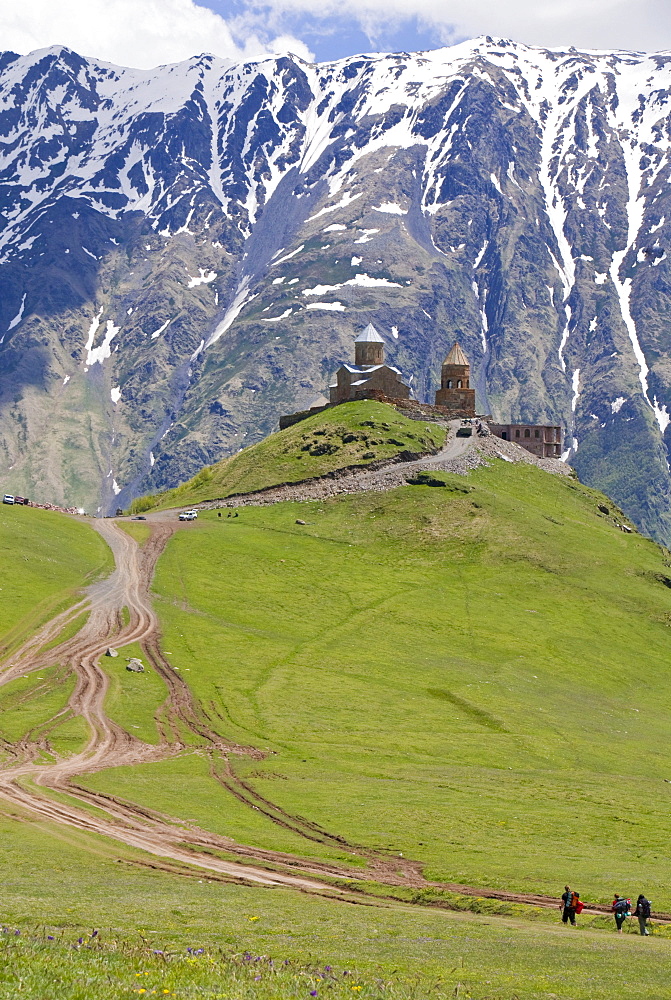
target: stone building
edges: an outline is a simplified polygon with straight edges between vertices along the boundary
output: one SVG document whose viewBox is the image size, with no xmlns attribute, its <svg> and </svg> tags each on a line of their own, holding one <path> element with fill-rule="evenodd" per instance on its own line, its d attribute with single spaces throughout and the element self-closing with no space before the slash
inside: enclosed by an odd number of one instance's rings
<svg viewBox="0 0 671 1000">
<path fill-rule="evenodd" d="M 379 394 L 392 399 L 409 399 L 411 389 L 403 382 L 401 373 L 397 368 L 384 364 L 384 341 L 372 324 L 368 325 L 355 341 L 355 364 L 343 364 L 336 374 L 336 381 L 329 386 L 331 405 L 353 400 L 367 398 L 374 394 Z"/>
<path fill-rule="evenodd" d="M 454 417 L 475 417 L 475 390 L 470 388 L 470 362 L 459 344 L 456 340 L 441 368 L 441 388 L 435 393 L 435 405 L 447 408 L 454 413 Z"/>
<path fill-rule="evenodd" d="M 488 423 L 491 433 L 505 440 L 511 441 L 521 446 L 539 458 L 560 458 L 562 453 L 562 434 L 560 426 L 551 425 L 502 424 Z"/>
</svg>

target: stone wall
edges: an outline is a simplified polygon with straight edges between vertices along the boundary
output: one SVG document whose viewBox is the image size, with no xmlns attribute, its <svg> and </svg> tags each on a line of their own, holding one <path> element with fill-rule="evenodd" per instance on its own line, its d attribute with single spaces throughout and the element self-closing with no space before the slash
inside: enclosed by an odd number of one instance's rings
<svg viewBox="0 0 671 1000">
<path fill-rule="evenodd" d="M 468 388 L 442 388 L 436 391 L 436 405 L 447 408 L 453 413 L 455 417 L 463 414 L 467 417 L 473 417 L 476 415 L 475 406 L 475 390 Z"/>
</svg>

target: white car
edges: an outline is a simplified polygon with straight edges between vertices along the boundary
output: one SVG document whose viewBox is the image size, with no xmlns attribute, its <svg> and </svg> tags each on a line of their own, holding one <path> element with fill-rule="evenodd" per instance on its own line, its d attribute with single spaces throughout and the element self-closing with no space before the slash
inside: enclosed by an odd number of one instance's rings
<svg viewBox="0 0 671 1000">
<path fill-rule="evenodd" d="M 188 511 L 184 511 L 179 514 L 179 521 L 191 521 L 196 519 L 198 515 L 196 510 L 190 510 Z"/>
<path fill-rule="evenodd" d="M 9 504 L 13 505 L 15 502 L 15 497 L 12 495 L 7 494 L 3 496 L 3 503 L 5 504 Z"/>
</svg>

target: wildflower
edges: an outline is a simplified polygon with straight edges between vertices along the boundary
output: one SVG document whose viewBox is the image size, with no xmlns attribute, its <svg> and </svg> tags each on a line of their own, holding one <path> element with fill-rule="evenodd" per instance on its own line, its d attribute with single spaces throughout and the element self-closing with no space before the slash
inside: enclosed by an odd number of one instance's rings
<svg viewBox="0 0 671 1000">
<path fill-rule="evenodd" d="M 316 997 L 318 994 L 317 990 L 314 990 L 310 991 L 310 996 Z"/>
<path fill-rule="evenodd" d="M 258 975 L 254 977 L 255 982 L 256 981 L 259 981 L 263 978 L 259 975 Z"/>
<path fill-rule="evenodd" d="M 78 940 L 78 944 L 80 945 L 83 944 L 83 939 L 81 936 Z"/>
<path fill-rule="evenodd" d="M 54 936 L 48 935 L 47 938 L 49 940 L 54 940 Z"/>
<path fill-rule="evenodd" d="M 328 965 L 324 966 L 325 972 L 329 972 L 332 971 L 332 967 Z"/>
<path fill-rule="evenodd" d="M 250 922 L 258 921 L 261 918 L 258 916 L 253 916 L 248 918 Z"/>
<path fill-rule="evenodd" d="M 15 930 L 15 936 L 21 935 L 20 934 L 20 930 L 16 929 L 18 930 Z"/>
<path fill-rule="evenodd" d="M 93 939 L 97 937 L 98 935 L 98 930 L 93 930 L 91 937 Z"/>
</svg>

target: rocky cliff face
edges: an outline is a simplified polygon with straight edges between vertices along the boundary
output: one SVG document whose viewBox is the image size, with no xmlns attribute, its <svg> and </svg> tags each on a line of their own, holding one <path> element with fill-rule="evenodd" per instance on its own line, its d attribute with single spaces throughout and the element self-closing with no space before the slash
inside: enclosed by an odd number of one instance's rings
<svg viewBox="0 0 671 1000">
<path fill-rule="evenodd" d="M 548 51 L 487 38 L 434 52 L 361 57 L 315 66 L 290 57 L 232 66 L 208 55 L 148 72 L 115 68 L 62 49 L 0 56 L 0 476 L 4 488 L 106 511 L 140 493 L 170 485 L 273 430 L 281 413 L 307 406 L 322 394 L 339 362 L 351 356 L 353 335 L 371 320 L 386 338 L 388 359 L 400 366 L 420 399 L 433 398 L 445 352 L 457 335 L 472 359 L 481 409 L 500 419 L 562 423 L 571 460 L 584 480 L 608 491 L 647 532 L 671 543 L 670 477 L 665 442 L 671 404 L 671 310 L 668 247 L 671 236 L 671 55 Z"/>
</svg>

